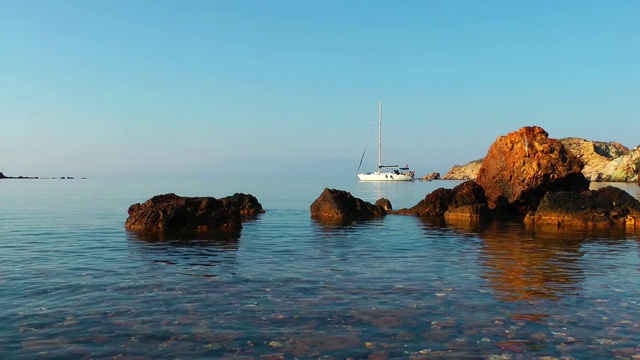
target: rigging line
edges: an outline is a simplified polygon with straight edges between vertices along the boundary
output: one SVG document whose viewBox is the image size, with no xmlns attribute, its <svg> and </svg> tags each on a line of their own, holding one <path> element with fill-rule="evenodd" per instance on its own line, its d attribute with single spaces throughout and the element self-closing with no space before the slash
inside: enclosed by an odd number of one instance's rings
<svg viewBox="0 0 640 360">
<path fill-rule="evenodd" d="M 359 173 L 368 145 L 369 141 L 371 137 L 371 132 L 372 132 L 377 119 L 377 110 L 375 116 L 374 114 L 374 119 L 371 125 L 369 136 L 367 138 L 363 152 L 358 168 L 357 173 Z"/>
</svg>

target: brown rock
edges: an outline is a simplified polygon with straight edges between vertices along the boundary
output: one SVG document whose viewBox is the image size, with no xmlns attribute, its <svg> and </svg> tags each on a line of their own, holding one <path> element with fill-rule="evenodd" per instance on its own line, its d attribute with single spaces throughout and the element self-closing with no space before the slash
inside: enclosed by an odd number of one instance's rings
<svg viewBox="0 0 640 360">
<path fill-rule="evenodd" d="M 354 197 L 348 192 L 340 190 L 325 188 L 321 194 L 310 206 L 311 217 L 315 218 L 336 220 L 345 221 L 370 219 L 375 217 L 379 217 L 383 216 L 387 213 L 383 207 L 374 205 L 370 203 Z"/>
<path fill-rule="evenodd" d="M 525 219 L 525 223 L 540 225 L 595 227 L 609 227 L 613 226 L 640 227 L 640 202 L 631 195 L 617 187 L 608 186 L 599 189 L 577 193 L 564 191 L 560 192 L 548 192 L 543 198 L 535 213 L 528 214 Z"/>
<path fill-rule="evenodd" d="M 450 219 L 468 219 L 485 220 L 490 218 L 491 214 L 486 205 L 486 198 L 483 189 L 476 182 L 469 180 L 451 189 L 440 188 L 435 190 L 413 207 L 408 209 L 401 209 L 392 213 L 401 215 L 432 216 L 444 216 Z"/>
<path fill-rule="evenodd" d="M 482 204 L 486 204 L 487 200 L 484 189 L 480 185 L 474 181 L 467 181 L 458 185 L 452 189 L 454 195 L 453 200 L 451 205 L 454 207 L 459 207 L 469 205 Z"/>
<path fill-rule="evenodd" d="M 453 200 L 453 193 L 452 189 L 438 188 L 429 194 L 417 204 L 411 208 L 407 209 L 401 209 L 393 212 L 394 214 L 405 215 L 412 215 L 424 217 L 425 216 L 443 216 L 445 211 L 446 211 Z"/>
<path fill-rule="evenodd" d="M 570 191 L 579 192 L 588 190 L 589 182 L 581 172 L 583 165 L 582 161 L 566 149 L 559 140 L 549 138 L 548 133 L 538 126 L 524 127 L 516 131 L 500 137 L 492 144 L 481 166 L 476 181 L 485 191 L 489 207 L 505 209 L 509 203 L 510 208 L 520 214 L 525 214 L 529 211 L 535 209 L 546 192 L 551 191 Z"/>
<path fill-rule="evenodd" d="M 383 209 L 388 213 L 392 211 L 392 206 L 391 201 L 385 198 L 380 198 L 375 202 L 375 206 L 377 207 L 381 207 Z"/>
<path fill-rule="evenodd" d="M 243 216 L 254 216 L 260 213 L 264 213 L 265 212 L 261 205 L 258 201 L 257 198 L 250 194 L 236 193 L 230 197 L 224 198 L 230 200 L 235 201 L 239 207 L 240 213 Z"/>
<path fill-rule="evenodd" d="M 218 199 L 211 197 L 182 197 L 172 193 L 153 197 L 142 204 L 138 203 L 130 206 L 128 210 L 129 215 L 125 224 L 125 229 L 130 231 L 145 232 L 152 232 L 175 231 L 179 232 L 190 231 L 204 232 L 211 231 L 239 231 L 242 227 L 242 215 L 254 215 L 264 211 L 261 206 L 253 196 L 239 193 L 229 197 Z"/>
<path fill-rule="evenodd" d="M 484 221 L 489 220 L 493 217 L 491 211 L 486 204 L 475 204 L 473 205 L 466 205 L 458 207 L 453 207 L 445 212 L 444 215 L 445 220 L 450 221 Z"/>
</svg>

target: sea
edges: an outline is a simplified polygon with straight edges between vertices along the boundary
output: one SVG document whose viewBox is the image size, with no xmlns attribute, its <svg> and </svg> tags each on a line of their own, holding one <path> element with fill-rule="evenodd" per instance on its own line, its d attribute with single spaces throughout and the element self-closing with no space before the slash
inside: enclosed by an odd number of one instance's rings
<svg viewBox="0 0 640 360">
<path fill-rule="evenodd" d="M 535 229 L 518 223 L 472 224 L 396 215 L 344 225 L 322 223 L 310 218 L 309 207 L 325 187 L 345 190 L 370 203 L 385 196 L 395 209 L 413 206 L 435 188 L 453 188 L 459 181 L 380 183 L 359 182 L 355 177 L 330 179 L 78 179 L 0 180 L 0 359 L 536 359 L 638 359 L 640 355 L 640 235 L 633 230 Z M 159 194 L 224 197 L 239 192 L 255 195 L 267 212 L 245 223 L 239 236 L 142 236 L 124 230 L 128 206 Z M 640 200 L 639 185 L 592 183 L 592 188 L 608 185 L 619 186 Z"/>
</svg>

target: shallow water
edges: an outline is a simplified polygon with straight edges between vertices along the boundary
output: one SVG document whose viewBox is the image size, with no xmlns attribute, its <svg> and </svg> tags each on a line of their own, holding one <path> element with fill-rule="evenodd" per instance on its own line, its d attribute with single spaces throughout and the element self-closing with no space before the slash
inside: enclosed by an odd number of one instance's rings
<svg viewBox="0 0 640 360">
<path fill-rule="evenodd" d="M 628 358 L 640 355 L 640 258 L 638 233 L 621 230 L 598 231 L 532 229 L 513 223 L 473 226 L 396 215 L 339 227 L 310 219 L 308 207 L 326 186 L 341 189 L 370 202 L 386 196 L 396 208 L 412 206 L 437 187 L 452 187 L 460 182 L 442 181 L 388 184 L 359 182 L 355 179 L 298 180 L 212 179 L 142 180 L 13 180 L 0 182 L 0 325 L 0 352 L 3 358 L 29 359 L 34 358 L 333 358 L 505 358 L 572 357 L 577 359 Z M 237 237 L 142 238 L 123 229 L 129 205 L 169 191 L 186 196 L 227 196 L 239 191 L 255 195 L 267 212 L 246 224 Z M 640 187 L 634 184 L 617 184 L 640 199 Z"/>
</svg>

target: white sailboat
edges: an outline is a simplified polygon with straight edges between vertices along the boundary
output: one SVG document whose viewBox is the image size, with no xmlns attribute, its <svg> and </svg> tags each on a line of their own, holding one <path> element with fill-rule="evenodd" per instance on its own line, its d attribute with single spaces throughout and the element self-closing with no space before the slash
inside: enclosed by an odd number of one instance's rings
<svg viewBox="0 0 640 360">
<path fill-rule="evenodd" d="M 382 135 L 381 131 L 382 127 L 381 123 L 382 119 L 382 103 L 380 100 L 378 111 L 378 170 L 375 172 L 359 173 L 361 164 L 364 157 L 364 151 L 363 153 L 357 175 L 361 181 L 414 181 L 415 171 L 410 171 L 408 165 L 404 167 L 397 165 L 382 165 Z M 365 147 L 365 153 L 366 151 L 366 145 Z"/>
</svg>

